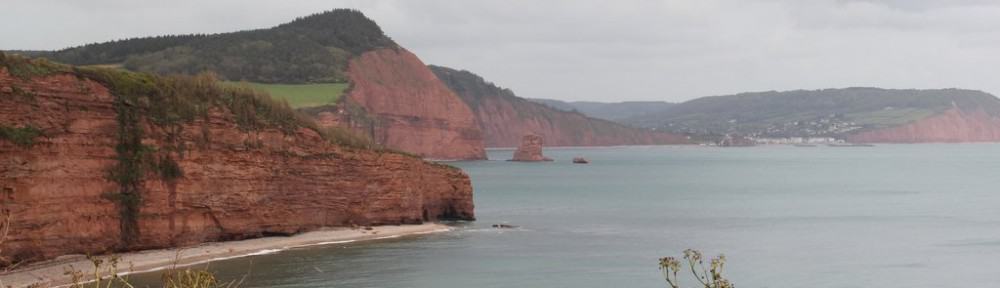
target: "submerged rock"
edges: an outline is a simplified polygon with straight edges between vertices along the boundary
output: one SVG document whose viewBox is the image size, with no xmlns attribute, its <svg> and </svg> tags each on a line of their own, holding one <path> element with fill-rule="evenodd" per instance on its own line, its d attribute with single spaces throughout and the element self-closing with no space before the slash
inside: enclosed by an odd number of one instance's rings
<svg viewBox="0 0 1000 288">
<path fill-rule="evenodd" d="M 512 159 L 510 161 L 535 162 L 550 161 L 554 161 L 550 158 L 546 157 L 542 155 L 543 140 L 540 135 L 530 134 L 522 137 L 522 142 L 514 154 Z"/>
</svg>

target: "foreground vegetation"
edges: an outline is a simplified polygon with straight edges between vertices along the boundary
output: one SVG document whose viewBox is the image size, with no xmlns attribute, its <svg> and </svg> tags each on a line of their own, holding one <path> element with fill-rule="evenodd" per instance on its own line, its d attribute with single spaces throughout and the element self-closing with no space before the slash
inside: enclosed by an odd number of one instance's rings
<svg viewBox="0 0 1000 288">
<path fill-rule="evenodd" d="M 245 87 L 266 92 L 275 100 L 287 102 L 292 108 L 299 108 L 312 107 L 335 104 L 336 102 L 348 87 L 348 83 L 329 83 L 307 84 L 274 84 L 243 82 L 225 82 L 225 85 L 236 87 Z"/>
<path fill-rule="evenodd" d="M 678 274 L 684 270 L 689 270 L 698 283 L 698 287 L 709 288 L 733 288 L 735 285 L 723 276 L 723 270 L 725 265 L 726 259 L 724 255 L 720 255 L 714 258 L 709 259 L 709 266 L 705 267 L 703 256 L 701 252 L 696 250 L 689 249 L 684 251 L 683 259 L 685 260 L 686 268 L 681 263 L 681 261 L 673 257 L 666 257 L 659 259 L 659 268 L 663 274 L 665 280 L 671 288 L 681 288 Z"/>
<path fill-rule="evenodd" d="M 87 256 L 92 264 L 92 273 L 88 274 L 70 267 L 66 274 L 71 277 L 72 281 L 70 288 L 134 288 L 127 275 L 123 275 L 119 270 L 120 258 L 113 256 L 104 258 Z M 206 269 L 198 269 L 188 268 L 180 269 L 175 266 L 162 273 L 160 287 L 165 288 L 239 288 L 244 280 L 226 282 L 218 280 L 214 274 Z M 33 288 L 48 288 L 36 284 Z"/>
</svg>

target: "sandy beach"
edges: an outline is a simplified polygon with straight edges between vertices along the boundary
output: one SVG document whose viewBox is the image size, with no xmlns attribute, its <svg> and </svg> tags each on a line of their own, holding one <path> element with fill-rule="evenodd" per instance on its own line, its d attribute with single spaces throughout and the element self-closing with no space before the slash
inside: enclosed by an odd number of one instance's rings
<svg viewBox="0 0 1000 288">
<path fill-rule="evenodd" d="M 393 238 L 409 235 L 423 234 L 448 231 L 449 227 L 442 224 L 422 224 L 423 225 L 376 226 L 371 230 L 344 228 L 333 228 L 309 232 L 287 237 L 268 237 L 238 241 L 206 243 L 195 246 L 171 249 L 151 250 L 120 254 L 120 272 L 139 273 L 159 270 L 177 266 L 186 266 L 227 259 L 272 253 L 287 249 L 299 247 L 345 243 L 360 241 Z M 32 284 L 41 283 L 52 287 L 69 284 L 71 278 L 64 273 L 72 266 L 74 270 L 82 271 L 89 275 L 93 273 L 93 265 L 83 255 L 62 257 L 55 260 L 37 263 L 0 275 L 0 287 L 25 287 Z M 126 271 L 131 264 L 131 272 Z"/>
</svg>

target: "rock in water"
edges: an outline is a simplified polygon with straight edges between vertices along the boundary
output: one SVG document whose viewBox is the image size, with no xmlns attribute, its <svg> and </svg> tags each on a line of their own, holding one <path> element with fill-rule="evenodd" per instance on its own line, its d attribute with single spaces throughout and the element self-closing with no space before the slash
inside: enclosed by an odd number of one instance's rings
<svg viewBox="0 0 1000 288">
<path fill-rule="evenodd" d="M 543 141 L 541 135 L 530 134 L 522 137 L 522 142 L 514 154 L 512 159 L 510 161 L 536 162 L 547 161 L 554 161 L 550 158 L 543 156 L 542 151 Z"/>
</svg>

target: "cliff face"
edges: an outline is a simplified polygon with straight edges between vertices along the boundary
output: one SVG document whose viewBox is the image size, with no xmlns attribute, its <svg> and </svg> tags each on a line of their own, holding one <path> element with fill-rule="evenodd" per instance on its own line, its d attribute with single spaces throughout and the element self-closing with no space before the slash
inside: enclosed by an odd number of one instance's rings
<svg viewBox="0 0 1000 288">
<path fill-rule="evenodd" d="M 688 143 L 686 137 L 675 134 L 663 133 L 629 127 L 605 120 L 591 118 L 579 113 L 562 111 L 515 96 L 510 90 L 500 88 L 467 71 L 459 71 L 445 67 L 431 66 L 432 70 L 471 107 L 475 114 L 477 123 L 483 133 L 486 147 L 515 147 L 519 145 L 523 135 L 534 134 L 541 135 L 549 146 L 594 146 L 683 144 Z"/>
<path fill-rule="evenodd" d="M 476 125 L 475 117 L 467 105 L 435 76 L 413 53 L 400 49 L 383 49 L 367 52 L 351 60 L 348 73 L 352 86 L 340 104 L 342 113 L 348 118 L 344 121 L 356 129 L 369 135 L 377 142 L 388 147 L 435 159 L 485 159 L 486 155 L 480 130 Z"/>
<path fill-rule="evenodd" d="M 937 142 L 993 142 L 1000 141 L 1000 119 L 979 109 L 968 111 L 955 107 L 942 113 L 899 126 L 863 132 L 848 136 L 848 141 L 860 143 L 914 143 Z"/>
<path fill-rule="evenodd" d="M 35 137 L 33 145 L 20 145 L 0 137 L 0 208 L 14 215 L 11 234 L 1 247 L 6 261 L 37 261 L 68 254 L 102 253 L 114 250 L 171 247 L 205 242 L 301 232 L 325 226 L 412 223 L 442 219 L 473 219 L 472 189 L 469 178 L 459 170 L 399 154 L 350 149 L 331 145 L 312 129 L 301 128 L 291 133 L 269 128 L 244 133 L 233 120 L 234 114 L 225 109 L 215 107 L 203 118 L 168 129 L 145 120 L 140 122 L 145 130 L 141 143 L 153 147 L 166 147 L 166 140 L 185 148 L 179 152 L 163 152 L 174 158 L 183 175 L 169 180 L 153 177 L 141 183 L 142 199 L 137 220 L 139 234 L 134 243 L 124 246 L 121 239 L 123 223 L 118 203 L 111 196 L 120 184 L 109 180 L 109 170 L 116 162 L 116 136 L 120 129 L 113 97 L 106 86 L 66 73 L 28 79 L 11 76 L 6 68 L 0 67 L 0 126 L 13 127 L 33 126 L 43 131 L 43 136 Z"/>
</svg>

